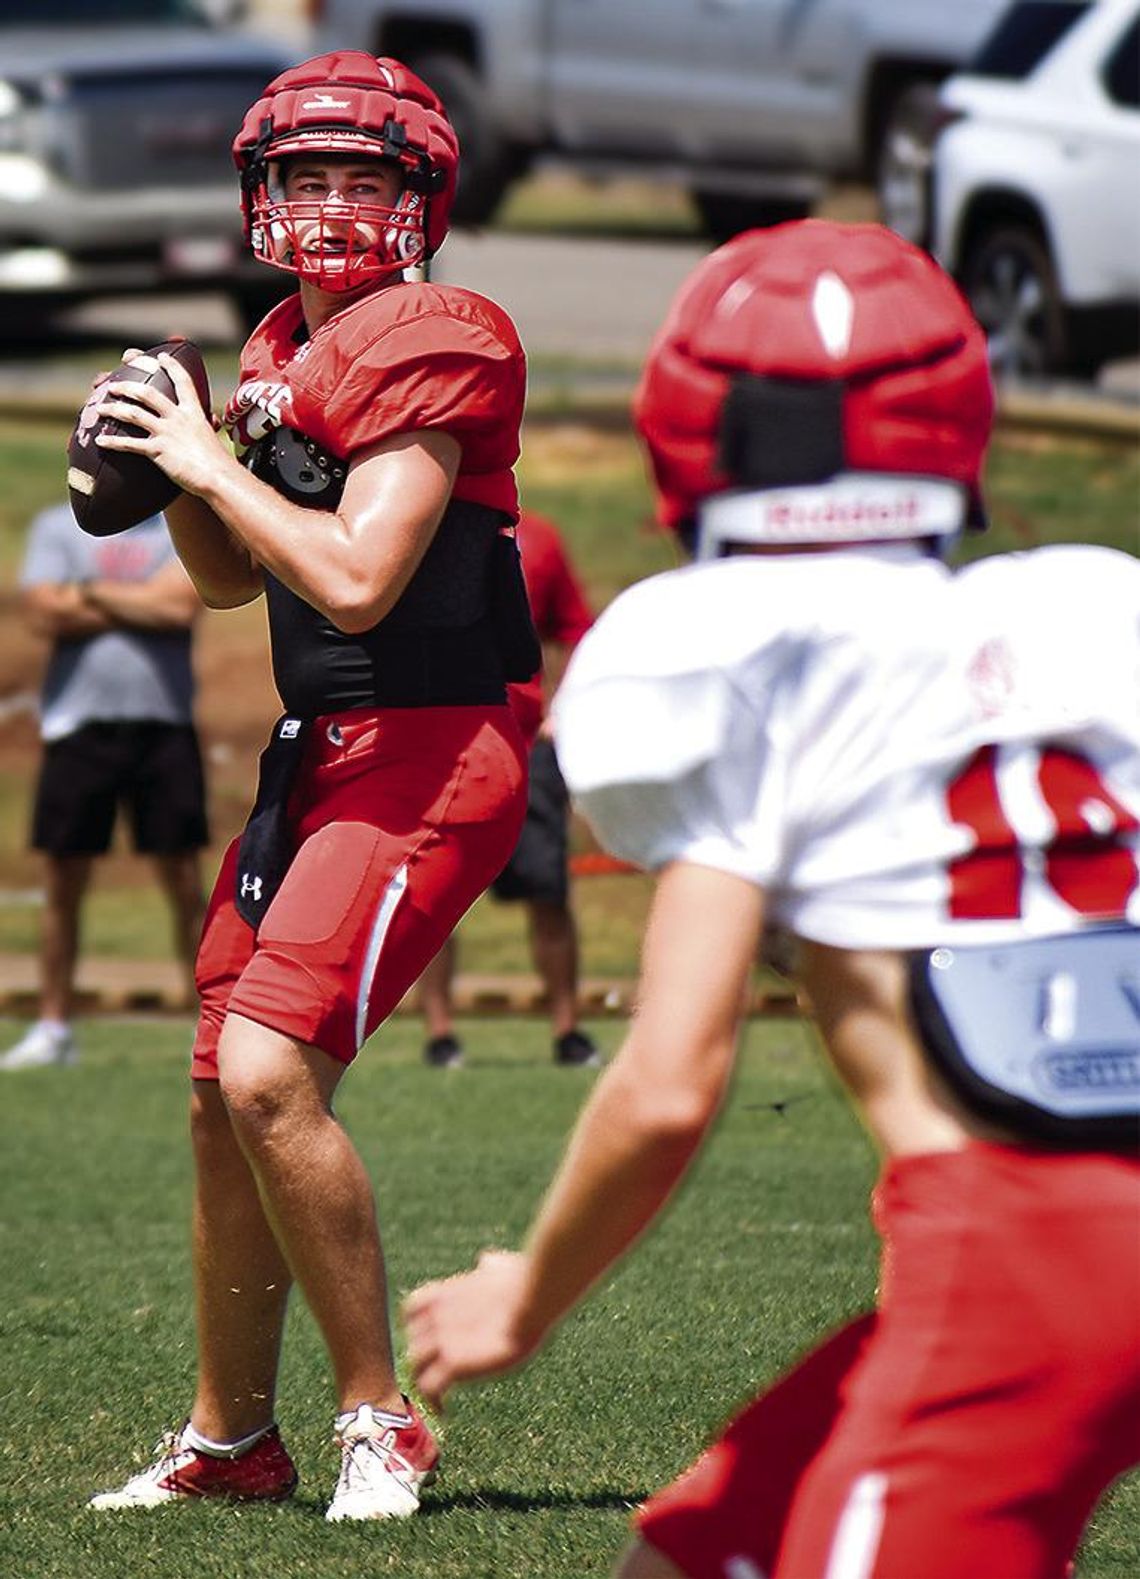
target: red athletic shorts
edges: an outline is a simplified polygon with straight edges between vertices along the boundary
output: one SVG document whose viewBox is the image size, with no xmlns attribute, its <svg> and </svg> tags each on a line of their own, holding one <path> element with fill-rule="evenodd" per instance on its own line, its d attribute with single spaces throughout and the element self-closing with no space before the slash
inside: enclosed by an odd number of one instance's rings
<svg viewBox="0 0 1140 1579">
<path fill-rule="evenodd" d="M 875 1196 L 876 1223 L 885 1241 L 880 1312 L 844 1328 L 741 1414 L 712 1449 L 636 1516 L 641 1536 L 695 1579 L 1062 1579 L 1099 1493 L 1140 1456 L 1140 1162 L 1123 1157 L 977 1144 L 962 1151 L 904 1159 L 889 1166 Z"/>
<path fill-rule="evenodd" d="M 201 1008 L 191 1070 L 194 1078 L 217 1079 L 217 1044 L 226 1015 L 232 1011 L 350 1063 L 367 1036 L 387 1017 L 512 853 L 526 809 L 525 747 L 509 709 L 505 706 L 356 710 L 318 718 L 311 727 L 288 807 L 298 852 L 256 935 L 236 912 L 234 898 L 237 840 L 226 853 L 208 908 L 195 970 Z"/>
</svg>

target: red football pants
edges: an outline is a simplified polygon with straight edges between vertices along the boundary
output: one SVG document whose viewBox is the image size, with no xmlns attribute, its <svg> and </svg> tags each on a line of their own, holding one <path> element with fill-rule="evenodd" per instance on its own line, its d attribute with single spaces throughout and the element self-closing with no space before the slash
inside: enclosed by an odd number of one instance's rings
<svg viewBox="0 0 1140 1579">
<path fill-rule="evenodd" d="M 1140 1456 L 1140 1162 L 1122 1157 L 976 1144 L 963 1151 L 904 1159 L 889 1166 L 875 1196 L 876 1221 L 885 1242 L 880 1312 L 850 1325 L 817 1350 L 737 1418 L 714 1447 L 637 1515 L 641 1535 L 695 1579 L 1062 1579 L 1100 1492 Z"/>
<path fill-rule="evenodd" d="M 235 911 L 234 895 L 237 840 L 226 854 L 208 908 L 195 972 L 202 1005 L 191 1070 L 195 1078 L 217 1079 L 217 1044 L 227 1013 L 237 1013 L 348 1063 L 412 985 L 472 903 L 500 871 L 514 848 L 526 807 L 525 748 L 508 707 L 357 710 L 319 718 L 312 726 L 288 810 L 298 852 L 256 935 Z"/>
</svg>

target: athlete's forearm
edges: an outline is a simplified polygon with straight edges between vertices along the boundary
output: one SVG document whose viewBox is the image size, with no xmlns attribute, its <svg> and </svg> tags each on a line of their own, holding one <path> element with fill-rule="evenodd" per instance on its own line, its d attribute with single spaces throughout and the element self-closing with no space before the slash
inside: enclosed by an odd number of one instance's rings
<svg viewBox="0 0 1140 1579">
<path fill-rule="evenodd" d="M 264 585 L 261 569 L 248 550 L 203 499 L 184 492 L 164 512 L 176 551 L 200 598 L 207 607 L 218 609 L 237 607 L 253 600 L 263 591 Z"/>
<path fill-rule="evenodd" d="M 690 1163 L 717 1109 L 714 1102 L 672 1104 L 632 1075 L 620 1057 L 602 1076 L 581 1116 L 562 1163 L 524 1246 L 527 1270 L 516 1321 L 529 1346 L 537 1342 L 586 1294 L 656 1218 Z"/>
<path fill-rule="evenodd" d="M 361 599 L 361 568 L 349 524 L 336 512 L 315 510 L 293 504 L 236 462 L 221 469 L 198 497 L 198 502 L 207 507 L 251 558 L 299 596 L 339 625 L 344 611 Z"/>
<path fill-rule="evenodd" d="M 53 640 L 78 640 L 104 633 L 113 627 L 107 615 L 88 603 L 84 597 L 82 586 L 76 582 L 61 583 L 43 583 L 25 590 L 22 603 L 28 626 L 36 635 Z"/>
<path fill-rule="evenodd" d="M 106 616 L 112 624 L 138 630 L 155 632 L 189 630 L 201 607 L 187 578 L 175 567 L 177 579 L 161 574 L 143 582 L 122 582 L 96 579 L 84 584 L 81 590 L 84 602 L 94 610 Z"/>
</svg>

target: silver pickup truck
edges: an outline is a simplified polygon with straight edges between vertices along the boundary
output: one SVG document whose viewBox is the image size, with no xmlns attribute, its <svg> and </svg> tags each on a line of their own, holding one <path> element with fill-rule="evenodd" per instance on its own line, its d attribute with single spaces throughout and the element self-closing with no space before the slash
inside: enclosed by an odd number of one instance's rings
<svg viewBox="0 0 1140 1579">
<path fill-rule="evenodd" d="M 108 292 L 222 288 L 232 296 L 244 318 L 259 314 L 281 287 L 240 245 L 241 219 L 230 145 L 245 112 L 269 79 L 297 57 L 267 40 L 213 22 L 189 0 L 4 0 L 0 7 L 0 325 L 8 335 L 29 333 L 58 305 Z"/>
<path fill-rule="evenodd" d="M 489 218 L 512 180 L 538 155 L 556 155 L 584 172 L 659 174 L 688 185 L 713 236 L 807 212 L 830 181 L 854 177 L 890 184 L 896 143 L 906 137 L 919 100 L 975 50 L 1005 7 L 1005 0 L 560 0 L 308 0 L 316 48 L 362 48 L 403 58 L 436 87 L 454 119 L 465 157 L 456 219 L 476 224 Z"/>
</svg>

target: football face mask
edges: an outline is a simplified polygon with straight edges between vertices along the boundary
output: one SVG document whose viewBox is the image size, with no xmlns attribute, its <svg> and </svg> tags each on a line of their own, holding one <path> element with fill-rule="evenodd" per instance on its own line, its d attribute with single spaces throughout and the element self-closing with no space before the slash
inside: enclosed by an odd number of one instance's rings
<svg viewBox="0 0 1140 1579">
<path fill-rule="evenodd" d="M 388 161 L 376 161 L 378 180 L 370 184 L 358 164 L 326 191 L 319 190 L 324 183 L 303 169 L 290 180 L 287 171 L 290 160 L 268 165 L 267 181 L 252 203 L 251 248 L 258 259 L 292 273 L 325 291 L 342 292 L 365 287 L 423 261 L 425 254 L 423 199 L 419 194 L 405 189 L 391 202 L 382 201 L 381 189 L 394 185 L 389 172 L 400 171 Z M 375 184 L 377 198 L 355 195 Z"/>
</svg>

